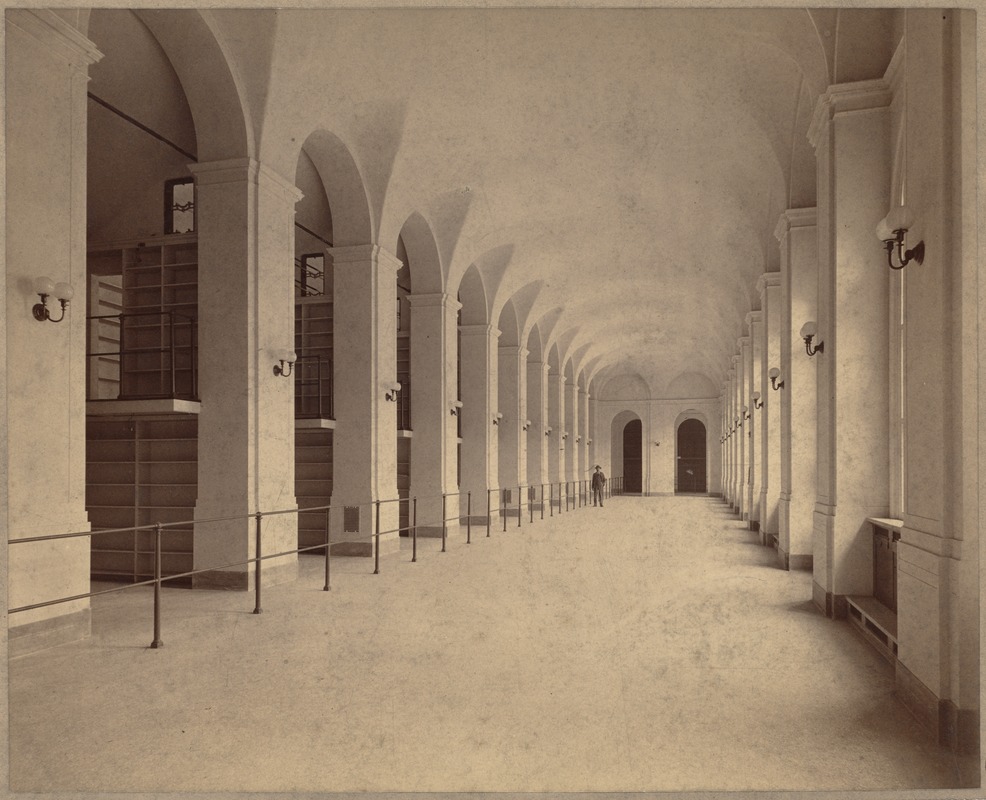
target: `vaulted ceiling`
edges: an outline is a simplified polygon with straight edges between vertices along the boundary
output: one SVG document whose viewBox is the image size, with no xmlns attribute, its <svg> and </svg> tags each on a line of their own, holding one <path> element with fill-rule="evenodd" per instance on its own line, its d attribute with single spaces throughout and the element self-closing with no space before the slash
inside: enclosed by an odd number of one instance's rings
<svg viewBox="0 0 986 800">
<path fill-rule="evenodd" d="M 508 301 L 525 337 L 536 322 L 541 336 L 604 381 L 618 375 L 640 376 L 653 396 L 662 396 L 685 373 L 721 385 L 747 312 L 759 306 L 755 288 L 760 273 L 779 269 L 774 226 L 785 208 L 815 205 L 815 161 L 806 134 L 817 98 L 831 82 L 881 77 L 899 36 L 899 12 L 822 10 L 504 9 L 211 11 L 206 18 L 227 56 L 244 110 L 246 135 L 261 160 L 293 178 L 303 147 L 328 185 L 340 153 L 318 150 L 322 130 L 339 142 L 358 173 L 378 244 L 396 252 L 396 237 L 412 214 L 431 233 L 445 287 L 453 293 L 471 266 L 481 275 L 493 324 Z M 167 22 L 151 13 L 141 15 L 153 32 Z M 189 96 L 201 142 L 200 113 Z"/>
</svg>

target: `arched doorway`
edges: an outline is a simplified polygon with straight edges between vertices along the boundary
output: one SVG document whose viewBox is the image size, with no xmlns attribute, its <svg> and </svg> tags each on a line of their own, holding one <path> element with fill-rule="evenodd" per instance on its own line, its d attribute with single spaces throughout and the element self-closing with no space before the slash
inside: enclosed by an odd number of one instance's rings
<svg viewBox="0 0 986 800">
<path fill-rule="evenodd" d="M 623 427 L 623 468 L 624 490 L 628 493 L 642 493 L 642 424 L 640 419 L 633 419 Z"/>
<path fill-rule="evenodd" d="M 706 432 L 706 427 L 699 419 L 685 419 L 679 426 L 677 432 L 676 493 L 707 493 Z"/>
</svg>

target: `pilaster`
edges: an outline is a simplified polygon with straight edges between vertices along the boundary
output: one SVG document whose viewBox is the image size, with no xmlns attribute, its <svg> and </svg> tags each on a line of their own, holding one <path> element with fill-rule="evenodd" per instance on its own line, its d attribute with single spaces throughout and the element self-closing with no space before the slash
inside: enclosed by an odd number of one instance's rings
<svg viewBox="0 0 986 800">
<path fill-rule="evenodd" d="M 488 324 L 460 326 L 461 341 L 462 397 L 461 421 L 462 439 L 461 462 L 461 493 L 471 492 L 473 498 L 485 498 L 487 489 L 498 489 L 498 445 L 493 418 L 497 412 L 498 396 L 498 350 L 497 341 L 500 331 Z M 485 523 L 485 516 L 476 516 L 475 508 L 485 508 L 485 501 L 478 506 L 474 503 L 474 518 Z"/>
</svg>

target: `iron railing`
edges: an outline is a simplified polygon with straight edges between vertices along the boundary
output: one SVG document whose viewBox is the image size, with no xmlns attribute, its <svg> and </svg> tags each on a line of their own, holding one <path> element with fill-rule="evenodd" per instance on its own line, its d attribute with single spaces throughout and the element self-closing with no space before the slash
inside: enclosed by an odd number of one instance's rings
<svg viewBox="0 0 986 800">
<path fill-rule="evenodd" d="M 254 614 L 262 613 L 262 565 L 264 561 L 296 554 L 319 551 L 324 559 L 324 591 L 330 591 L 332 551 L 334 547 L 370 542 L 373 553 L 373 574 L 380 574 L 380 537 L 409 529 L 412 539 L 411 562 L 418 562 L 418 527 L 424 525 L 418 521 L 418 497 L 411 499 L 410 525 L 381 531 L 381 508 L 389 504 L 403 502 L 400 498 L 370 502 L 353 507 L 327 506 L 286 509 L 240 515 L 89 531 L 83 531 L 9 539 L 9 546 L 112 534 L 123 532 L 154 531 L 154 563 L 153 578 L 106 589 L 60 597 L 8 609 L 8 615 L 95 597 L 141 586 L 153 586 L 153 636 L 149 648 L 156 649 L 162 646 L 161 587 L 166 581 L 189 578 L 198 574 L 254 565 Z M 254 557 L 168 575 L 162 574 L 162 557 L 166 535 L 175 529 L 192 525 L 203 532 L 209 524 L 252 521 L 254 540 Z M 549 516 L 553 516 L 556 506 L 559 513 L 589 506 L 590 480 L 516 486 L 516 502 L 513 502 L 513 489 L 487 489 L 484 512 L 486 536 L 492 537 L 494 515 L 502 519 L 502 531 L 507 532 L 508 520 L 516 514 L 518 528 L 523 526 L 525 504 L 529 514 L 529 525 L 545 517 L 545 505 L 549 505 Z M 281 516 L 322 510 L 325 516 L 325 539 L 319 544 L 266 553 L 264 549 L 263 521 Z M 471 492 L 437 494 L 426 499 L 441 502 L 441 552 L 446 552 L 450 521 L 458 524 L 460 532 L 464 522 L 467 544 L 472 544 L 473 500 Z M 374 523 L 370 534 L 333 536 L 332 513 L 344 513 L 358 507 L 361 519 L 366 511 L 373 515 Z M 622 478 L 613 478 L 604 487 L 605 498 L 622 494 Z M 449 498 L 455 498 L 459 507 L 454 516 L 449 516 Z M 461 506 L 463 495 L 466 503 L 465 515 Z"/>
<path fill-rule="evenodd" d="M 88 317 L 87 358 L 88 371 L 87 400 L 176 399 L 198 400 L 197 370 L 198 366 L 197 319 L 173 310 L 132 312 Z"/>
<path fill-rule="evenodd" d="M 294 364 L 295 384 L 295 417 L 302 419 L 334 419 L 333 386 L 333 363 L 331 358 L 319 355 L 313 356 L 299 356 Z"/>
</svg>

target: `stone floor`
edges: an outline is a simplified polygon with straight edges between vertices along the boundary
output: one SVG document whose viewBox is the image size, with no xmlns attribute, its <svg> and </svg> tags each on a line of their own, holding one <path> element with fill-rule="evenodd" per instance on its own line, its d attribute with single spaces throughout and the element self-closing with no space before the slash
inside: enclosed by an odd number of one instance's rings
<svg viewBox="0 0 986 800">
<path fill-rule="evenodd" d="M 95 599 L 91 640 L 16 659 L 10 663 L 10 781 L 15 791 L 495 791 L 514 792 L 759 790 L 925 790 L 960 786 L 959 763 L 935 745 L 894 697 L 891 667 L 843 623 L 826 620 L 812 608 L 809 574 L 776 570 L 773 557 L 719 500 L 701 497 L 623 498 L 516 529 L 452 540 L 444 555 L 437 540 L 419 540 L 419 563 L 409 563 L 409 546 L 382 559 L 381 574 L 373 576 L 371 559 L 334 558 L 332 591 L 322 592 L 322 559 L 305 556 L 298 582 L 264 589 L 264 614 L 252 615 L 253 594 L 165 589 L 162 650 L 151 650 L 151 591 L 140 588 Z"/>
</svg>

